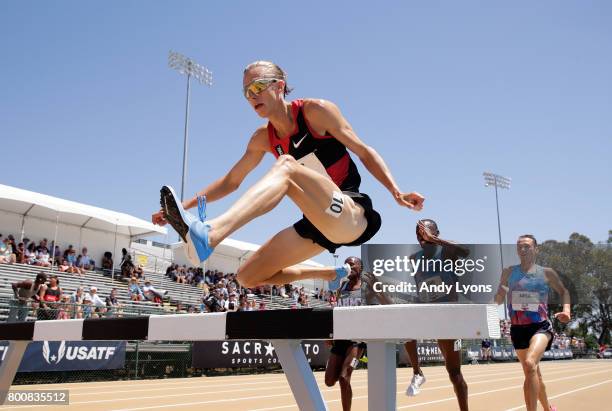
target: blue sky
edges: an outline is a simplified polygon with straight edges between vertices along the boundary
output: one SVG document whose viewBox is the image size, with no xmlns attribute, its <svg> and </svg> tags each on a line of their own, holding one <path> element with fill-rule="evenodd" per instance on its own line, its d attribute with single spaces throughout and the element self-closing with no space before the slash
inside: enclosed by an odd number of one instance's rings
<svg viewBox="0 0 612 411">
<path fill-rule="evenodd" d="M 186 192 L 193 193 L 222 175 L 239 158 L 253 130 L 262 122 L 240 95 L 243 66 L 256 59 L 270 59 L 285 69 L 295 90 L 291 97 L 322 97 L 337 103 L 360 137 L 383 156 L 404 191 L 419 191 L 426 196 L 425 210 L 417 214 L 397 206 L 389 194 L 359 165 L 363 178 L 362 190 L 370 195 L 383 216 L 383 227 L 373 241 L 380 243 L 413 243 L 416 218 L 436 218 L 444 237 L 462 242 L 489 243 L 498 241 L 494 192 L 484 187 L 482 173 L 486 170 L 513 177 L 512 190 L 499 193 L 503 240 L 512 243 L 519 234 L 532 232 L 540 239 L 565 240 L 576 230 L 596 241 L 605 240 L 611 227 L 612 77 L 612 4 L 606 1 L 476 2 L 427 1 L 357 2 L 285 2 L 120 1 L 86 2 L 4 1 L 0 3 L 0 135 L 3 151 L 2 183 L 149 218 L 158 205 L 158 189 L 164 183 L 180 186 L 184 116 L 185 78 L 167 67 L 168 50 L 178 51 L 209 67 L 214 73 L 214 87 L 192 86 L 189 171 Z M 236 232 L 234 238 L 259 244 L 300 217 L 297 208 L 286 199 L 277 209 Z M 233 196 L 209 205 L 209 215 L 221 213 L 274 162 L 270 155 Z M 332 259 L 324 254 L 316 260 L 325 263 Z M 359 250 L 342 249 L 343 257 Z"/>
</svg>

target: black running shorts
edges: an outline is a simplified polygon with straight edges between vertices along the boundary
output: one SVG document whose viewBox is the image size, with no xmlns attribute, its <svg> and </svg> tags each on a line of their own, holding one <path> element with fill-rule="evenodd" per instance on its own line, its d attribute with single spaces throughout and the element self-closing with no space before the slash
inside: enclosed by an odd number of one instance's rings
<svg viewBox="0 0 612 411">
<path fill-rule="evenodd" d="M 381 226 L 381 217 L 379 213 L 373 209 L 372 201 L 367 194 L 344 191 L 342 192 L 352 198 L 354 202 L 360 205 L 364 208 L 364 213 L 367 223 L 366 229 L 359 238 L 349 243 L 340 244 L 334 243 L 327 239 L 305 216 L 293 225 L 294 228 L 299 235 L 304 238 L 309 239 L 327 249 L 331 254 L 335 253 L 336 249 L 342 246 L 355 246 L 360 245 L 368 241 L 377 233 Z"/>
<path fill-rule="evenodd" d="M 525 349 L 529 348 L 529 344 L 531 339 L 534 335 L 539 333 L 548 334 L 550 337 L 548 344 L 545 351 L 549 351 L 551 348 L 554 335 L 551 323 L 547 320 L 541 322 L 532 324 L 522 325 L 512 325 L 510 330 L 512 343 L 515 349 Z"/>
</svg>

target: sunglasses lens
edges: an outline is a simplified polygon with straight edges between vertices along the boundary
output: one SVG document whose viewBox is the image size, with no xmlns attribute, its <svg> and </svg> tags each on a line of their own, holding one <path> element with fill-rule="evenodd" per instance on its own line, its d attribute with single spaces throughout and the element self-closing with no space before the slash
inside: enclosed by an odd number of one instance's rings
<svg viewBox="0 0 612 411">
<path fill-rule="evenodd" d="M 245 89 L 244 93 L 246 98 L 257 95 L 263 91 L 272 83 L 276 81 L 275 79 L 263 79 L 259 80 L 256 80 L 249 84 Z"/>
</svg>

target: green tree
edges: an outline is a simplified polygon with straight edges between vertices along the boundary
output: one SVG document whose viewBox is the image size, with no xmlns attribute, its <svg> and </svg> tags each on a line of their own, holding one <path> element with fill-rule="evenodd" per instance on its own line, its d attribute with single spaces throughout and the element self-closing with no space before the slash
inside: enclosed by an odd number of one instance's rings
<svg viewBox="0 0 612 411">
<path fill-rule="evenodd" d="M 552 240 L 546 241 L 540 245 L 539 264 L 555 269 L 570 292 L 572 300 L 572 312 L 573 320 L 570 326 L 573 334 L 586 337 L 588 333 L 596 333 L 598 343 L 610 344 L 611 340 L 612 320 L 612 230 L 610 230 L 608 239 L 606 243 L 596 245 L 587 237 L 578 233 L 572 233 L 567 242 L 559 242 Z M 558 297 L 554 296 L 551 300 L 551 311 L 561 310 Z"/>
</svg>

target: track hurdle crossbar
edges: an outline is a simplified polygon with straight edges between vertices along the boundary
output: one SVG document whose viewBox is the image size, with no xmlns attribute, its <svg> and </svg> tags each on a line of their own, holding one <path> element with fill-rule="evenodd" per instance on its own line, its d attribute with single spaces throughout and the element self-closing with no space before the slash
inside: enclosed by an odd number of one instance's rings
<svg viewBox="0 0 612 411">
<path fill-rule="evenodd" d="M 445 339 L 500 338 L 499 319 L 496 306 L 471 304 L 399 304 L 397 305 L 347 307 L 319 310 L 278 310 L 222 313 L 160 315 L 126 318 L 39 321 L 0 324 L 0 340 L 9 340 L 9 346 L 0 368 L 0 404 L 4 403 L 26 348 L 30 341 L 131 340 L 170 341 L 206 341 L 262 339 L 272 342 L 297 404 L 301 411 L 321 411 L 327 408 L 300 344 L 302 340 L 327 339 L 365 341 L 368 345 L 368 410 L 396 410 L 396 376 L 395 343 L 409 339 Z"/>
</svg>

